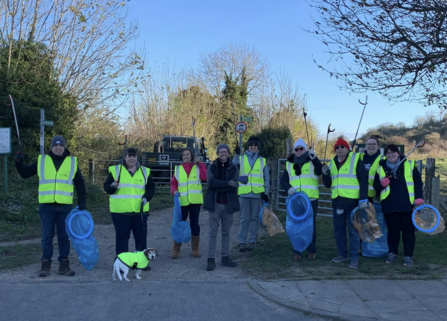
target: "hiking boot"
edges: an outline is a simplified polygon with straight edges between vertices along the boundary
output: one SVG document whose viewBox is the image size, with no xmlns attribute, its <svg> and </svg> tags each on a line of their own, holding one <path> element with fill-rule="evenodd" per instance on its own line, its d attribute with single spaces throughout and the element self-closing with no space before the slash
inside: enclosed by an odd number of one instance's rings
<svg viewBox="0 0 447 321">
<path fill-rule="evenodd" d="M 173 246 L 171 254 L 171 259 L 177 259 L 179 258 L 179 254 L 182 243 L 177 243 L 174 239 L 173 241 Z"/>
<path fill-rule="evenodd" d="M 293 261 L 300 262 L 301 262 L 302 258 L 301 255 L 297 254 L 295 254 L 293 259 L 295 260 Z"/>
<path fill-rule="evenodd" d="M 75 274 L 75 272 L 70 269 L 69 265 L 69 261 L 68 259 L 64 259 L 63 261 L 59 263 L 59 269 L 58 274 L 66 276 L 74 276 Z"/>
<path fill-rule="evenodd" d="M 393 253 L 389 253 L 385 261 L 386 264 L 391 264 L 395 262 L 397 258 L 397 255 Z"/>
<path fill-rule="evenodd" d="M 213 258 L 208 258 L 207 264 L 206 271 L 210 271 L 214 270 L 216 266 L 215 259 Z"/>
<path fill-rule="evenodd" d="M 243 252 L 247 251 L 246 244 L 244 243 L 240 243 L 239 246 L 239 252 Z"/>
<path fill-rule="evenodd" d="M 344 261 L 348 260 L 348 257 L 344 257 L 344 256 L 339 255 L 331 260 L 333 261 L 332 262 L 336 263 L 340 263 Z"/>
<path fill-rule="evenodd" d="M 309 253 L 307 258 L 310 260 L 315 260 L 316 258 L 316 254 L 314 253 Z"/>
<path fill-rule="evenodd" d="M 249 247 L 246 249 L 249 251 L 251 251 L 255 249 L 256 245 L 256 243 L 249 243 Z"/>
<path fill-rule="evenodd" d="M 50 274 L 51 266 L 52 261 L 49 259 L 45 259 L 41 261 L 41 270 L 39 274 L 39 277 L 46 277 Z"/>
<path fill-rule="evenodd" d="M 351 259 L 350 263 L 348 267 L 352 269 L 357 269 L 359 265 L 359 258 L 351 258 Z"/>
<path fill-rule="evenodd" d="M 232 261 L 228 256 L 224 256 L 226 257 L 222 257 L 221 264 L 221 266 L 233 267 L 237 266 L 237 263 Z"/>
<path fill-rule="evenodd" d="M 409 267 L 412 266 L 413 262 L 413 258 L 409 256 L 405 256 L 403 260 L 403 266 Z"/>
</svg>

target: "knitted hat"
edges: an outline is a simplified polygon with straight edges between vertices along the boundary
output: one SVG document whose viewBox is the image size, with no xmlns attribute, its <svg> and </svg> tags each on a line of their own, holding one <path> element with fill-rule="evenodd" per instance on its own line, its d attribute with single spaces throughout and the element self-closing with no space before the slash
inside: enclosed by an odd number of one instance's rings
<svg viewBox="0 0 447 321">
<path fill-rule="evenodd" d="M 350 150 L 350 146 L 349 145 L 344 139 L 340 138 L 339 138 L 334 145 L 334 152 L 336 151 L 336 147 L 340 145 L 341 145 L 348 149 L 349 150 Z"/>
<path fill-rule="evenodd" d="M 302 138 L 298 138 L 294 145 L 294 149 L 299 146 L 305 147 L 304 148 L 307 152 L 307 147 L 303 139 Z"/>
<path fill-rule="evenodd" d="M 65 138 L 64 140 L 63 136 L 57 135 L 53 137 L 51 141 L 51 149 L 54 145 L 58 144 L 64 147 L 64 148 L 66 147 L 65 144 Z"/>
<path fill-rule="evenodd" d="M 227 149 L 228 153 L 230 153 L 230 150 L 228 145 L 226 144 L 219 144 L 217 147 L 216 154 L 218 154 L 220 149 L 224 148 Z"/>
<path fill-rule="evenodd" d="M 254 143 L 258 145 L 259 146 L 260 146 L 260 142 L 258 137 L 253 136 L 249 137 L 249 138 L 247 142 L 247 145 L 251 145 L 249 144 Z"/>
</svg>

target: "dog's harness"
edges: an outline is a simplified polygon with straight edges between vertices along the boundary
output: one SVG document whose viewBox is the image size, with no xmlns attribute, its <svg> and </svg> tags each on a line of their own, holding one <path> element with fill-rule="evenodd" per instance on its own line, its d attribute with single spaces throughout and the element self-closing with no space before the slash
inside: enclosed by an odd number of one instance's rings
<svg viewBox="0 0 447 321">
<path fill-rule="evenodd" d="M 143 269 L 147 267 L 149 263 L 149 259 L 144 255 L 144 252 L 125 252 L 118 255 L 117 258 L 123 263 L 131 269 Z"/>
</svg>

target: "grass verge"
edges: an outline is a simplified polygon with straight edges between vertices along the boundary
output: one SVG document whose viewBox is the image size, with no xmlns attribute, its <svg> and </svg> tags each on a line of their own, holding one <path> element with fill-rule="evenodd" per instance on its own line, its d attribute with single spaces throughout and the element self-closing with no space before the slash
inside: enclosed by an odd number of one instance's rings
<svg viewBox="0 0 447 321">
<path fill-rule="evenodd" d="M 9 269 L 18 267 L 24 265 L 29 265 L 40 261 L 41 250 L 40 243 L 29 243 L 31 244 L 17 245 L 5 247 L 0 247 L 0 270 L 5 269 Z"/>
<path fill-rule="evenodd" d="M 402 243 L 399 250 L 399 260 L 393 265 L 386 265 L 383 258 L 374 258 L 360 257 L 360 266 L 356 271 L 348 268 L 349 261 L 337 264 L 331 262 L 331 259 L 337 255 L 337 250 L 333 233 L 332 218 L 317 217 L 317 259 L 311 261 L 307 259 L 307 252 L 303 252 L 303 259 L 300 263 L 293 261 L 293 248 L 286 233 L 278 234 L 273 237 L 267 236 L 260 240 L 260 246 L 256 247 L 247 261 L 241 264 L 245 272 L 257 278 L 266 280 L 275 279 L 328 279 L 359 278 L 392 278 L 423 279 L 438 278 L 447 274 L 446 266 L 447 262 L 447 232 L 435 236 L 431 236 L 416 232 L 416 245 L 414 255 L 415 262 L 412 267 L 403 267 L 401 263 L 403 256 Z M 280 214 L 279 217 L 285 227 L 285 214 Z"/>
</svg>

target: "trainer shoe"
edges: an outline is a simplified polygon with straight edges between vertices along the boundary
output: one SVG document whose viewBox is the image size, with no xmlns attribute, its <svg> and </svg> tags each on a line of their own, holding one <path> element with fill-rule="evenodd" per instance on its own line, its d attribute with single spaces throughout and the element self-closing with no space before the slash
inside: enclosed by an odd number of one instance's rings
<svg viewBox="0 0 447 321">
<path fill-rule="evenodd" d="M 344 257 L 344 256 L 339 255 L 337 256 L 336 257 L 332 259 L 332 262 L 336 263 L 340 263 L 344 261 L 348 260 L 348 257 Z"/>
<path fill-rule="evenodd" d="M 233 261 L 227 256 L 223 257 L 222 256 L 221 265 L 222 266 L 233 267 L 237 266 L 237 263 Z"/>
<path fill-rule="evenodd" d="M 386 264 L 392 264 L 396 261 L 397 257 L 397 255 L 393 253 L 389 253 L 385 261 Z"/>
<path fill-rule="evenodd" d="M 302 258 L 302 256 L 298 254 L 295 254 L 293 259 L 297 262 L 301 262 Z"/>
<path fill-rule="evenodd" d="M 311 260 L 315 260 L 316 258 L 316 254 L 314 253 L 308 253 L 308 259 Z"/>
<path fill-rule="evenodd" d="M 351 259 L 350 263 L 348 267 L 352 269 L 357 269 L 359 265 L 359 258 L 351 258 Z"/>
<path fill-rule="evenodd" d="M 412 266 L 413 262 L 413 258 L 409 256 L 405 256 L 403 260 L 403 266 L 409 267 Z"/>
<path fill-rule="evenodd" d="M 240 243 L 239 246 L 239 252 L 243 252 L 247 251 L 247 248 L 245 243 Z"/>
<path fill-rule="evenodd" d="M 249 251 L 251 251 L 255 249 L 256 245 L 256 243 L 249 243 L 249 247 L 246 249 Z"/>
</svg>

